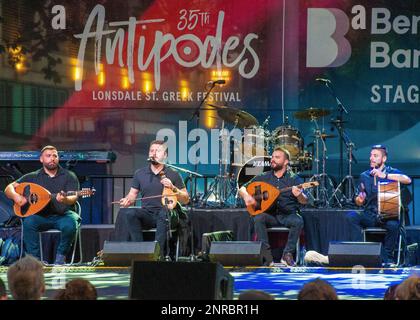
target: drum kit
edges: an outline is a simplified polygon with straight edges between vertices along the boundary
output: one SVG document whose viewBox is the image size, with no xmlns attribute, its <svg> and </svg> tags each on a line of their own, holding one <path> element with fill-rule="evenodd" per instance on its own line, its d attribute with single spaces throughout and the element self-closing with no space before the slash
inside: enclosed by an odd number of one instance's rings
<svg viewBox="0 0 420 320">
<path fill-rule="evenodd" d="M 327 155 L 326 139 L 337 138 L 337 135 L 326 134 L 324 129 L 320 129 L 318 119 L 329 115 L 331 111 L 319 108 L 310 108 L 293 113 L 296 119 L 311 121 L 314 127 L 313 140 L 307 147 L 312 147 L 311 151 L 305 149 L 304 140 L 299 130 L 288 123 L 287 117 L 282 125 L 278 127 L 273 131 L 268 130 L 268 118 L 260 125 L 255 117 L 245 111 L 230 107 L 208 104 L 213 107 L 222 121 L 222 130 L 227 122 L 236 128 L 243 130 L 241 138 L 239 139 L 226 134 L 220 134 L 219 141 L 221 146 L 219 150 L 226 151 L 226 146 L 229 146 L 230 161 L 225 161 L 225 156 L 219 156 L 219 172 L 205 194 L 200 199 L 201 204 L 208 206 L 234 207 L 238 205 L 239 198 L 237 193 L 239 188 L 261 173 L 271 170 L 270 164 L 271 152 L 275 147 L 280 146 L 288 150 L 291 157 L 289 162 L 290 168 L 293 172 L 300 173 L 306 171 L 311 171 L 315 163 L 315 172 L 309 181 L 319 181 L 319 186 L 313 190 L 310 196 L 314 204 L 319 207 L 328 207 L 335 201 L 340 202 L 340 193 L 335 189 L 332 181 L 325 171 Z M 238 152 L 241 157 L 236 157 Z M 243 161 L 235 161 L 239 158 Z"/>
</svg>

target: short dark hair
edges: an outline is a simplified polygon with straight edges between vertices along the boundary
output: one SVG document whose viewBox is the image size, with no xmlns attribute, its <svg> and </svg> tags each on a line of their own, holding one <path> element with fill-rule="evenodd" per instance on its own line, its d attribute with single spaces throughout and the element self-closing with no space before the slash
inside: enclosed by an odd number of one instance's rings
<svg viewBox="0 0 420 320">
<path fill-rule="evenodd" d="M 378 144 L 371 146 L 371 150 L 380 150 L 384 156 L 387 156 L 387 147 L 383 145 L 379 144 Z"/>
<path fill-rule="evenodd" d="M 239 300 L 274 300 L 274 297 L 268 293 L 260 290 L 246 290 L 239 294 L 238 299 Z"/>
<path fill-rule="evenodd" d="M 418 275 L 412 275 L 406 279 L 400 284 L 397 287 L 395 291 L 395 296 L 397 300 L 420 300 L 420 276 Z"/>
<path fill-rule="evenodd" d="M 48 146 L 45 146 L 41 149 L 40 154 L 42 155 L 44 151 L 49 150 L 56 150 L 57 152 L 57 148 L 51 145 L 46 145 Z"/>
<path fill-rule="evenodd" d="M 338 300 L 337 294 L 335 290 L 328 282 L 318 278 L 305 284 L 299 292 L 297 299 L 300 300 Z"/>
<path fill-rule="evenodd" d="M 60 289 L 55 297 L 55 300 L 97 300 L 97 291 L 95 287 L 87 280 L 78 278 L 70 281 L 65 285 L 65 289 Z"/>
<path fill-rule="evenodd" d="M 285 148 L 281 146 L 275 146 L 274 150 L 273 151 L 274 154 L 274 151 L 282 151 L 286 156 L 287 160 L 291 161 L 290 160 L 291 156 L 289 151 Z"/>
<path fill-rule="evenodd" d="M 384 295 L 384 300 L 396 300 L 396 290 L 398 286 L 398 284 L 394 284 L 394 285 L 389 286 L 386 291 Z"/>
</svg>

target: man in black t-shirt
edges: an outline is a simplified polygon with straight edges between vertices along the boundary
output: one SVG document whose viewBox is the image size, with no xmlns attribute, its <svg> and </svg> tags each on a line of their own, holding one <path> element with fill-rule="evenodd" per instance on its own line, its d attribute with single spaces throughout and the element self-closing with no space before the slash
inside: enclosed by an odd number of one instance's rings
<svg viewBox="0 0 420 320">
<path fill-rule="evenodd" d="M 161 248 L 163 254 L 167 238 L 167 221 L 168 213 L 167 208 L 162 205 L 161 196 L 165 187 L 170 189 L 176 196 L 178 201 L 182 204 L 187 204 L 189 201 L 189 196 L 181 177 L 179 173 L 167 167 L 163 163 L 167 157 L 167 147 L 163 141 L 156 140 L 151 142 L 149 150 L 149 155 L 150 165 L 139 169 L 134 174 L 131 187 L 129 192 L 125 197 L 120 200 L 121 209 L 119 211 L 115 225 L 115 240 L 120 241 L 143 241 L 143 237 L 142 230 L 156 228 L 156 238 Z M 141 202 L 141 207 L 130 207 L 136 204 L 139 195 L 144 198 Z M 163 179 L 160 173 L 164 173 Z"/>
<path fill-rule="evenodd" d="M 67 196 L 63 193 L 70 191 L 78 191 L 80 187 L 78 179 L 74 173 L 59 166 L 59 158 L 57 149 L 53 146 L 46 146 L 41 150 L 40 157 L 40 161 L 43 166 L 41 169 L 27 174 L 7 186 L 5 190 L 6 196 L 22 207 L 29 201 L 23 196 L 16 192 L 15 188 L 21 183 L 35 183 L 47 189 L 53 196 L 45 208 L 33 215 L 23 218 L 23 239 L 26 252 L 40 259 L 39 232 L 51 229 L 57 229 L 61 231 L 61 236 L 59 245 L 57 249 L 55 264 L 64 264 L 66 256 L 75 238 L 77 227 L 80 222 L 80 218 L 76 212 L 72 211 L 73 206 L 77 200 L 77 195 Z"/>
<path fill-rule="evenodd" d="M 276 147 L 272 153 L 271 162 L 271 170 L 255 177 L 252 182 L 260 181 L 265 182 L 279 189 L 294 186 L 291 190 L 279 193 L 280 194 L 271 207 L 267 211 L 253 217 L 255 232 L 258 240 L 261 240 L 266 249 L 270 250 L 270 246 L 268 240 L 267 227 L 282 226 L 290 228 L 287 243 L 282 256 L 281 262 L 289 266 L 295 266 L 293 256 L 298 238 L 303 227 L 303 219 L 299 212 L 300 205 L 307 203 L 307 197 L 305 193 L 302 189 L 295 187 L 303 182 L 301 178 L 288 169 L 288 165 L 290 157 L 288 150 L 281 147 Z M 246 185 L 239 189 L 239 195 L 244 199 L 246 206 L 255 204 L 255 199 L 247 192 Z M 266 263 L 272 262 L 272 257 L 270 253 L 267 259 Z"/>
</svg>

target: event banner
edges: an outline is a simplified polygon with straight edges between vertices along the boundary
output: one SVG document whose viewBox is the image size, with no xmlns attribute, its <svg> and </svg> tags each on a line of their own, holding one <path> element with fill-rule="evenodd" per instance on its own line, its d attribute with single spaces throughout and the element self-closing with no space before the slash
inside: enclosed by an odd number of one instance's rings
<svg viewBox="0 0 420 320">
<path fill-rule="evenodd" d="M 345 158 L 348 144 L 354 144 L 355 157 L 362 162 L 367 160 L 369 146 L 376 143 L 387 143 L 393 151 L 392 159 L 408 167 L 419 166 L 418 122 L 420 118 L 418 76 L 419 62 L 418 35 L 420 8 L 418 1 L 393 1 L 285 0 L 201 1 L 139 0 L 123 2 L 114 0 L 56 1 L 32 1 L 2 2 L 0 14 L 2 71 L 0 75 L 0 109 L 0 135 L 4 137 L 3 150 L 35 150 L 47 143 L 55 144 L 62 149 L 106 149 L 133 158 L 133 165 L 145 160 L 148 143 L 156 138 L 163 138 L 172 145 L 171 161 L 184 164 L 219 164 L 221 150 L 232 142 L 235 146 L 224 153 L 222 160 L 242 165 L 253 155 L 268 155 L 276 144 L 286 145 L 293 153 L 294 161 L 319 162 L 322 151 L 331 171 L 336 171 L 336 160 Z M 320 149 L 320 133 L 330 135 L 325 139 L 324 150 Z M 126 171 L 129 167 L 116 165 L 117 172 Z M 240 152 L 242 157 L 232 158 L 232 150 Z M 244 157 L 245 148 L 253 154 Z M 311 170 L 310 164 L 301 170 Z"/>
<path fill-rule="evenodd" d="M 331 108 L 334 120 L 341 119 L 345 122 L 342 125 L 348 135 L 345 140 L 354 142 L 358 148 L 365 147 L 355 153 L 367 161 L 369 146 L 378 143 L 387 144 L 391 151 L 390 159 L 409 166 L 420 159 L 420 146 L 417 137 L 420 132 L 419 83 L 419 74 L 420 54 L 419 39 L 420 3 L 415 1 L 301 1 L 300 14 L 299 78 L 301 104 Z M 337 144 L 332 144 L 330 150 L 338 151 Z M 330 127 L 337 129 L 333 122 Z M 330 125 L 326 126 L 329 134 Z"/>
</svg>

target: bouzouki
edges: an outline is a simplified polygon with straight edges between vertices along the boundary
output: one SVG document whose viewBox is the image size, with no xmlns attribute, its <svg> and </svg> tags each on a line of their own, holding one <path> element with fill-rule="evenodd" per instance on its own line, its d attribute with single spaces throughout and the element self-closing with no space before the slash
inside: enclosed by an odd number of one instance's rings
<svg viewBox="0 0 420 320">
<path fill-rule="evenodd" d="M 57 194 L 51 194 L 48 190 L 41 186 L 37 184 L 33 183 L 21 183 L 14 189 L 17 193 L 26 198 L 27 202 L 25 205 L 21 206 L 15 203 L 14 206 L 14 211 L 17 216 L 21 217 L 25 217 L 30 216 L 39 212 L 49 203 L 52 198 L 56 197 Z M 93 188 L 84 188 L 79 191 L 70 191 L 62 193 L 65 196 L 72 196 L 76 195 L 83 198 L 92 196 L 96 190 Z"/>
<path fill-rule="evenodd" d="M 292 189 L 293 186 L 288 187 L 280 189 L 278 189 L 271 185 L 265 182 L 257 182 L 259 181 L 250 183 L 247 187 L 247 191 L 257 202 L 253 205 L 248 205 L 247 208 L 248 212 L 252 215 L 257 215 L 264 212 L 268 210 L 276 200 L 281 193 Z M 311 188 L 319 185 L 319 182 L 315 181 L 312 181 L 296 185 L 296 187 L 303 189 Z"/>
</svg>

